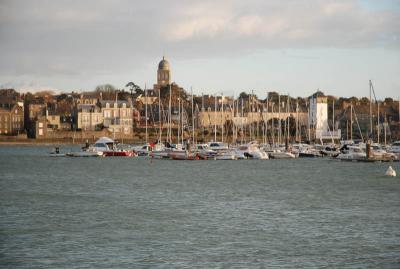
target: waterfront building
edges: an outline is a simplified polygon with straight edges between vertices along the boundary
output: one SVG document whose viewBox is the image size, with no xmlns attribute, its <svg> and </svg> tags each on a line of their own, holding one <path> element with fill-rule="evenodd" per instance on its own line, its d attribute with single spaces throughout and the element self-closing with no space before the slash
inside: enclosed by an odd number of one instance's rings
<svg viewBox="0 0 400 269">
<path fill-rule="evenodd" d="M 24 109 L 22 100 L 20 98 L 20 94 L 13 89 L 1 89 L 0 92 L 0 134 L 18 134 L 24 131 Z"/>
<path fill-rule="evenodd" d="M 75 113 L 76 117 L 76 125 L 78 130 L 86 131 L 88 130 L 92 131 L 101 129 L 103 122 L 103 112 L 102 112 L 100 107 L 96 104 L 88 103 L 84 103 L 82 104 L 78 104 L 76 107 Z"/>
<path fill-rule="evenodd" d="M 130 102 L 122 100 L 103 100 L 100 102 L 101 106 L 101 111 L 103 118 L 103 126 L 113 133 L 120 133 L 126 135 L 132 134 L 133 120 L 133 110 L 132 105 Z"/>
<path fill-rule="evenodd" d="M 6 105 L 8 106 L 2 105 L 0 107 L 0 134 L 5 134 L 14 135 L 23 132 L 24 128 L 24 113 L 23 106 L 22 106 L 18 104 L 13 104 L 15 105 Z"/>
</svg>

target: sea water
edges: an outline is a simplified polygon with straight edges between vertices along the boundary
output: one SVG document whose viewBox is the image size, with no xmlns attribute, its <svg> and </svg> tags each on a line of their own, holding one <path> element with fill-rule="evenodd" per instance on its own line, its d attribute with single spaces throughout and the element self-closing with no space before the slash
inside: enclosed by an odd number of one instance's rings
<svg viewBox="0 0 400 269">
<path fill-rule="evenodd" d="M 388 163 L 353 163 L 324 159 L 210 161 L 188 161 L 152 160 L 145 158 L 88 158 L 48 157 L 51 146 L 0 146 L 0 268 L 400 268 L 400 178 L 384 177 Z M 393 169 L 400 171 L 400 163 L 393 163 Z M 63 146 L 61 151 L 69 151 L 71 147 Z"/>
</svg>

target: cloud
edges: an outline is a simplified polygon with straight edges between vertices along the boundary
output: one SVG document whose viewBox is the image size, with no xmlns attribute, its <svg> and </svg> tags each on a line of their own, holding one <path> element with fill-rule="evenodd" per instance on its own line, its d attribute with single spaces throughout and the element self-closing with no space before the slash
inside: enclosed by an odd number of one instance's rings
<svg viewBox="0 0 400 269">
<path fill-rule="evenodd" d="M 258 43 L 258 47 L 277 48 L 275 47 L 295 48 L 308 46 L 329 47 L 333 46 L 340 47 L 353 47 L 357 46 L 366 47 L 381 45 L 399 46 L 398 38 L 400 34 L 400 14 L 386 10 L 367 10 L 356 1 L 351 0 L 341 1 L 301 0 L 297 1 L 278 1 L 250 1 L 249 7 L 243 7 L 242 1 L 230 1 L 231 5 L 228 9 L 222 4 L 211 5 L 207 3 L 195 13 L 192 7 L 183 7 L 177 16 L 172 16 L 167 23 L 169 31 L 164 32 L 164 38 L 172 42 L 189 42 L 193 40 L 212 40 L 215 42 L 228 40 L 238 42 L 247 42 L 249 38 Z"/>
<path fill-rule="evenodd" d="M 189 66 L 194 59 L 207 60 L 229 59 L 229 61 L 271 49 L 289 50 L 321 48 L 371 48 L 388 47 L 398 50 L 400 46 L 400 12 L 374 4 L 367 7 L 359 0 L 222 0 L 183 1 L 175 0 L 164 1 L 96 0 L 60 0 L 56 1 L 46 0 L 5 0 L 0 2 L 0 82 L 9 81 L 19 82 L 34 81 L 39 88 L 43 85 L 52 85 L 56 88 L 71 88 L 92 87 L 99 83 L 119 81 L 134 81 L 141 77 L 153 81 L 156 63 L 164 52 L 176 61 L 186 62 Z"/>
</svg>

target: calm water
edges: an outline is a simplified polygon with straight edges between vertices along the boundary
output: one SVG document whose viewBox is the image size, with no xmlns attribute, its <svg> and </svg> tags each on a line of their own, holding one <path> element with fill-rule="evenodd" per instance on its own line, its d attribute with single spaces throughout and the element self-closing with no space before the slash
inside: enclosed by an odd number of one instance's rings
<svg viewBox="0 0 400 269">
<path fill-rule="evenodd" d="M 350 163 L 319 159 L 251 161 L 186 161 L 150 160 L 137 158 L 51 158 L 46 156 L 51 147 L 15 146 L 0 146 L 0 268 L 400 268 L 400 178 L 388 178 L 383 175 L 389 164 L 377 163 Z M 400 166 L 397 162 L 394 167 L 400 174 Z"/>
</svg>

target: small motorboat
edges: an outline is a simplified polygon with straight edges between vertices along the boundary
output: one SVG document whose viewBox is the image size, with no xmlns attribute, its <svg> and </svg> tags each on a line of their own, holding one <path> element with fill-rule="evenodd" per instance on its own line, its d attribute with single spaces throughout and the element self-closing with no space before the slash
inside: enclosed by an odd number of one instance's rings
<svg viewBox="0 0 400 269">
<path fill-rule="evenodd" d="M 67 153 L 66 156 L 73 157 L 104 157 L 103 152 L 99 151 L 94 151 L 88 150 L 86 151 L 80 151 Z"/>
<path fill-rule="evenodd" d="M 86 151 L 91 152 L 100 152 L 106 157 L 133 157 L 138 156 L 136 152 L 130 149 L 126 149 L 120 144 L 116 142 L 112 139 L 107 137 L 102 137 L 96 141 L 94 145 L 89 146 Z"/>
<path fill-rule="evenodd" d="M 180 150 L 176 150 L 178 151 L 171 151 L 169 154 L 169 158 L 173 160 L 200 160 L 200 158 L 198 154 L 193 152 L 184 151 Z"/>
<path fill-rule="evenodd" d="M 216 161 L 217 160 L 237 160 L 236 156 L 235 151 L 223 151 L 225 152 L 220 152 L 214 157 Z"/>
<path fill-rule="evenodd" d="M 53 151 L 54 152 L 52 152 L 48 155 L 51 157 L 65 157 L 66 155 L 65 153 L 61 153 L 59 147 L 55 147 Z"/>
</svg>

